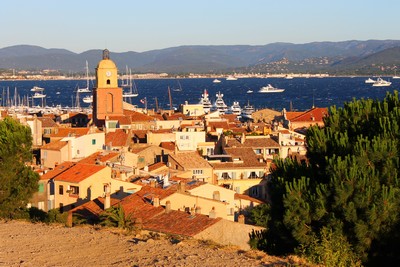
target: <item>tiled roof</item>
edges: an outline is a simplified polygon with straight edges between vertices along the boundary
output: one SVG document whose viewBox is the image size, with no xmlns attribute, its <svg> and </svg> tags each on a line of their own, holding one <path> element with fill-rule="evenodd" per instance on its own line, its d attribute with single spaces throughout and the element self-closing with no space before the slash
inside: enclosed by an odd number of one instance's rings
<svg viewBox="0 0 400 267">
<path fill-rule="evenodd" d="M 153 147 L 153 145 L 145 144 L 134 144 L 130 146 L 130 152 L 137 154 L 149 148 Z"/>
<path fill-rule="evenodd" d="M 156 118 L 153 117 L 139 112 L 129 110 L 125 110 L 123 111 L 125 116 L 129 116 L 130 117 L 132 122 L 141 122 L 146 121 L 144 122 L 152 121 Z"/>
<path fill-rule="evenodd" d="M 269 137 L 266 136 L 264 137 L 251 138 L 245 137 L 245 142 L 242 144 L 239 139 L 234 138 L 230 138 L 227 143 L 227 147 L 241 147 L 262 148 L 278 148 L 280 147 L 278 142 L 277 142 L 273 139 Z"/>
<path fill-rule="evenodd" d="M 41 149 L 46 150 L 51 150 L 58 151 L 64 147 L 69 143 L 65 141 L 57 140 L 59 141 L 54 141 L 46 144 L 41 147 Z"/>
<path fill-rule="evenodd" d="M 77 164 L 73 166 L 64 172 L 58 175 L 54 178 L 57 181 L 62 181 L 74 183 L 78 183 L 93 175 L 103 169 L 107 167 L 106 166 L 77 163 Z"/>
<path fill-rule="evenodd" d="M 105 198 L 101 197 L 100 197 L 85 203 L 71 210 L 71 212 L 75 213 L 85 217 L 86 218 L 94 217 L 98 217 L 100 214 L 104 212 L 104 204 Z M 110 198 L 110 205 L 112 206 L 116 205 L 120 202 L 118 199 Z"/>
<path fill-rule="evenodd" d="M 119 153 L 118 152 L 106 151 L 102 151 L 100 152 L 96 152 L 85 158 L 79 161 L 79 163 L 86 164 L 90 164 L 94 165 L 97 163 L 95 162 L 100 162 L 104 163 L 110 161 L 116 161 L 116 159 L 119 155 Z"/>
<path fill-rule="evenodd" d="M 41 180 L 47 180 L 51 179 L 55 177 L 63 172 L 64 172 L 76 164 L 77 163 L 69 162 L 64 162 L 61 164 L 56 166 L 54 169 L 47 172 L 40 177 Z"/>
<path fill-rule="evenodd" d="M 160 147 L 173 151 L 175 150 L 175 143 L 173 142 L 161 142 L 160 145 Z"/>
<path fill-rule="evenodd" d="M 197 151 L 191 151 L 187 152 L 181 152 L 169 154 L 173 159 L 177 162 L 185 169 L 207 168 L 211 168 L 210 164 L 202 157 L 199 155 Z"/>
<path fill-rule="evenodd" d="M 165 165 L 167 164 L 163 162 L 157 162 L 159 163 L 155 163 L 149 166 L 148 167 L 148 171 L 151 172 L 159 169 L 163 169 L 167 168 L 167 169 L 169 168 Z"/>
<path fill-rule="evenodd" d="M 133 130 L 131 131 L 133 135 L 137 136 L 138 138 L 142 139 L 146 138 L 147 130 Z"/>
<path fill-rule="evenodd" d="M 109 116 L 108 119 L 105 120 L 108 121 L 106 120 L 114 121 L 118 121 L 120 125 L 131 125 L 131 117 L 129 116 Z"/>
<path fill-rule="evenodd" d="M 266 167 L 266 164 L 258 160 L 257 156 L 254 152 L 252 148 L 248 147 L 232 148 L 225 147 L 225 150 L 228 155 L 232 156 L 233 162 L 210 162 L 210 163 L 215 169 L 238 168 L 261 168 Z M 235 162 L 235 159 L 239 159 L 237 160 Z"/>
<path fill-rule="evenodd" d="M 237 115 L 233 114 L 224 114 L 220 116 L 225 119 L 226 119 L 230 122 L 234 122 L 238 120 L 237 117 Z"/>
<path fill-rule="evenodd" d="M 181 120 L 186 120 L 190 119 L 190 117 L 185 115 L 186 114 L 180 113 L 174 113 L 170 115 L 168 113 L 164 113 L 163 116 L 165 120 L 178 120 L 183 119 Z"/>
<path fill-rule="evenodd" d="M 181 211 L 177 211 L 171 210 L 170 212 L 166 212 L 158 215 L 147 220 L 143 222 L 143 228 L 149 230 L 155 231 L 159 231 L 165 233 L 181 235 L 188 236 L 193 236 L 203 231 L 216 223 L 222 219 L 219 218 L 212 219 L 205 215 L 199 214 L 191 215 L 188 213 Z"/>
<path fill-rule="evenodd" d="M 58 130 L 57 132 L 50 135 L 52 137 L 62 137 L 75 136 L 77 137 L 85 135 L 89 133 L 90 132 L 90 128 L 89 128 L 83 127 L 85 128 L 58 128 Z"/>
<path fill-rule="evenodd" d="M 327 116 L 328 114 L 328 109 L 326 108 L 313 108 L 309 110 L 302 113 L 303 114 L 297 114 L 299 115 L 290 119 L 288 117 L 288 120 L 292 121 L 292 122 L 317 121 L 323 121 L 323 118 Z"/>
<path fill-rule="evenodd" d="M 162 206 L 156 207 L 155 207 L 147 201 L 141 196 L 136 193 L 135 193 L 124 198 L 120 203 L 124 210 L 126 215 L 132 214 L 131 216 L 134 218 L 141 218 L 143 222 L 163 212 L 164 212 L 164 208 Z"/>
<path fill-rule="evenodd" d="M 42 123 L 42 127 L 45 128 L 53 127 L 57 127 L 57 123 L 52 119 L 48 117 L 38 117 L 38 121 L 39 119 Z"/>
<path fill-rule="evenodd" d="M 121 129 L 116 129 L 116 131 L 114 132 L 110 132 L 105 135 L 105 145 L 109 145 L 113 147 L 121 147 L 129 145 L 129 134 L 127 133 L 125 133 L 125 131 Z"/>
<path fill-rule="evenodd" d="M 225 130 L 228 130 L 229 129 L 229 125 L 227 121 L 219 121 L 215 122 L 208 122 L 208 123 L 207 127 L 211 127 L 211 131 L 215 131 L 217 128 L 221 128 Z"/>
</svg>

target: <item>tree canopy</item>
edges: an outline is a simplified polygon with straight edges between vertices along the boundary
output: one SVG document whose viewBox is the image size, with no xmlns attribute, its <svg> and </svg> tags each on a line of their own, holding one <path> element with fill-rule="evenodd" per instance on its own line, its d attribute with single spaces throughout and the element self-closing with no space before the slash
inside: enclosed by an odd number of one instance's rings
<svg viewBox="0 0 400 267">
<path fill-rule="evenodd" d="M 399 219 L 400 211 L 399 184 L 400 130 L 400 103 L 397 91 L 388 93 L 383 101 L 369 99 L 355 100 L 344 104 L 343 108 L 330 107 L 329 116 L 324 119 L 325 127 L 314 126 L 308 129 L 306 137 L 308 163 L 300 162 L 292 159 L 278 160 L 269 184 L 271 202 L 267 207 L 255 209 L 256 215 L 267 210 L 269 218 L 262 225 L 267 227 L 263 248 L 272 254 L 283 254 L 303 251 L 307 254 L 326 253 L 312 259 L 328 265 L 327 251 L 347 252 L 347 256 L 338 257 L 336 262 L 329 265 L 357 266 L 360 259 L 364 265 L 373 265 L 378 262 L 398 261 L 400 256 L 396 250 L 399 241 Z M 326 248 L 327 243 L 331 250 Z"/>
<path fill-rule="evenodd" d="M 38 185 L 39 175 L 33 171 L 24 163 L 32 161 L 32 137 L 30 128 L 21 124 L 17 121 L 11 118 L 6 117 L 4 120 L 0 121 L 0 217 L 13 217 L 18 210 L 25 207 L 32 194 L 38 190 Z"/>
</svg>

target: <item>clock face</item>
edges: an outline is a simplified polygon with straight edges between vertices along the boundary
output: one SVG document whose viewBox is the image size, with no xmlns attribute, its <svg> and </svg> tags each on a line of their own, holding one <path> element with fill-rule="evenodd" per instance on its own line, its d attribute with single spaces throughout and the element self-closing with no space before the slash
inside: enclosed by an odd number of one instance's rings
<svg viewBox="0 0 400 267">
<path fill-rule="evenodd" d="M 106 71 L 106 76 L 109 77 L 111 76 L 111 71 Z"/>
</svg>

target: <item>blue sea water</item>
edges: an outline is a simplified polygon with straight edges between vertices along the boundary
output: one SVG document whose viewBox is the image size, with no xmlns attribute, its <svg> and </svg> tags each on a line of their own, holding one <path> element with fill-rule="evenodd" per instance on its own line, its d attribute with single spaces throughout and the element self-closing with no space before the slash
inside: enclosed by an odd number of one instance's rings
<svg viewBox="0 0 400 267">
<path fill-rule="evenodd" d="M 213 83 L 213 79 L 209 78 L 189 79 L 179 79 L 182 88 L 179 92 L 171 90 L 173 106 L 178 106 L 186 101 L 191 104 L 198 103 L 204 88 L 208 90 L 211 101 L 215 102 L 217 92 L 223 93 L 225 102 L 230 107 L 237 100 L 242 107 L 249 102 L 257 109 L 270 108 L 280 111 L 284 108 L 296 110 L 307 110 L 313 106 L 320 107 L 340 106 L 353 99 L 383 99 L 388 91 L 392 92 L 400 87 L 400 80 L 391 80 L 389 76 L 383 78 L 391 81 L 392 85 L 388 87 L 374 87 L 370 84 L 365 84 L 366 77 L 327 77 L 325 78 L 295 78 L 290 80 L 281 78 L 241 78 L 235 81 L 221 79 L 221 83 Z M 14 98 L 15 90 L 20 97 L 33 95 L 30 89 L 35 85 L 45 88 L 46 100 L 46 105 L 51 106 L 59 105 L 66 106 L 75 106 L 76 100 L 76 88 L 85 86 L 86 80 L 51 80 L 35 81 L 20 80 L 16 81 L 0 81 L 0 89 L 3 93 L 2 105 L 9 91 L 9 98 Z M 139 101 L 146 97 L 148 108 L 154 108 L 156 97 L 160 108 L 169 108 L 168 87 L 173 88 L 179 86 L 176 79 L 139 79 L 135 81 L 140 96 L 131 99 L 131 103 L 141 107 L 145 106 Z M 258 93 L 259 88 L 268 84 L 285 89 L 283 93 Z M 34 105 L 41 105 L 41 99 L 34 99 Z M 84 107 L 89 105 L 81 101 L 79 106 Z M 254 90 L 252 94 L 245 93 L 250 89 Z"/>
</svg>

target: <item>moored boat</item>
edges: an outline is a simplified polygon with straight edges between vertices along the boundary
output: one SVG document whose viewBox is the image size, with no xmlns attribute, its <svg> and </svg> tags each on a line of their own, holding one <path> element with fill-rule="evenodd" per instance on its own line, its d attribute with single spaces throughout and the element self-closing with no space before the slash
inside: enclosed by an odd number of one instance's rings
<svg viewBox="0 0 400 267">
<path fill-rule="evenodd" d="M 250 106 L 249 100 L 247 104 L 247 105 L 244 106 L 241 111 L 241 118 L 245 120 L 252 120 L 252 113 L 255 111 L 253 106 L 251 104 Z"/>
<path fill-rule="evenodd" d="M 231 113 L 237 115 L 235 116 L 240 116 L 241 114 L 241 110 L 242 110 L 238 101 L 234 101 L 232 105 L 229 110 L 230 112 Z"/>
<path fill-rule="evenodd" d="M 365 80 L 365 83 L 368 84 L 372 84 L 376 82 L 377 81 L 370 78 L 369 78 Z"/>
<path fill-rule="evenodd" d="M 212 104 L 209 98 L 209 95 L 206 89 L 205 88 L 201 98 L 200 97 L 200 101 L 199 104 L 203 105 L 203 109 L 205 113 L 209 113 L 212 107 Z"/>
<path fill-rule="evenodd" d="M 391 82 L 385 80 L 379 77 L 372 85 L 374 87 L 383 87 L 390 86 L 391 84 Z"/>
<path fill-rule="evenodd" d="M 270 84 L 266 85 L 268 86 L 261 87 L 259 91 L 257 92 L 262 93 L 274 93 L 283 92 L 285 89 L 276 88 L 274 87 Z"/>
<path fill-rule="evenodd" d="M 221 80 L 217 79 L 215 79 L 214 78 L 213 83 L 221 83 Z"/>
<path fill-rule="evenodd" d="M 224 113 L 228 110 L 228 106 L 225 103 L 223 99 L 223 95 L 224 96 L 222 93 L 218 92 L 216 95 L 217 98 L 214 105 L 215 110 L 217 110 L 222 114 L 226 114 Z"/>
</svg>

